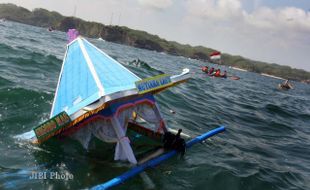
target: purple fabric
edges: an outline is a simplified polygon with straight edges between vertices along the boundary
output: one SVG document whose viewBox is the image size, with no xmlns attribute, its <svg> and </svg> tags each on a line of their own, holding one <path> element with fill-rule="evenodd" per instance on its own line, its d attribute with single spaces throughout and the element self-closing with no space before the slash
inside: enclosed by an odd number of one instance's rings
<svg viewBox="0 0 310 190">
<path fill-rule="evenodd" d="M 72 42 L 74 40 L 79 36 L 79 32 L 75 29 L 69 29 L 67 33 L 68 39 L 68 43 Z"/>
</svg>

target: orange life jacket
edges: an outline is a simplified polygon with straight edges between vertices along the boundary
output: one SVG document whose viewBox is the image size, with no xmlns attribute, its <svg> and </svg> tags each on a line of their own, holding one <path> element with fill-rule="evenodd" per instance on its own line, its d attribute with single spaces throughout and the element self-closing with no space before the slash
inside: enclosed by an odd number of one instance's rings
<svg viewBox="0 0 310 190">
<path fill-rule="evenodd" d="M 220 77 L 221 75 L 220 76 L 220 71 L 218 69 L 214 75 L 216 77 Z"/>
<path fill-rule="evenodd" d="M 204 67 L 206 66 L 202 67 L 202 71 L 207 73 L 208 71 L 208 67 Z"/>
</svg>

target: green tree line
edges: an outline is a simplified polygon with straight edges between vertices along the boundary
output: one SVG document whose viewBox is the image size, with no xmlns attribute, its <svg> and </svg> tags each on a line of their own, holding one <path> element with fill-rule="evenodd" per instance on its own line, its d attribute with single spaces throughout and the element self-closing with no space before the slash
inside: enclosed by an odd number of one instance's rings
<svg viewBox="0 0 310 190">
<path fill-rule="evenodd" d="M 66 32 L 69 28 L 76 28 L 82 35 L 93 38 L 97 38 L 101 37 L 107 41 L 113 42 L 150 50 L 154 50 L 158 52 L 164 52 L 168 54 L 180 56 L 211 62 L 209 54 L 217 50 L 201 46 L 193 46 L 186 44 L 186 45 L 173 41 L 168 41 L 159 37 L 159 36 L 150 34 L 144 31 L 134 30 L 124 26 L 114 26 L 101 24 L 101 23 L 85 21 L 75 17 L 66 17 L 54 11 L 49 11 L 44 9 L 38 8 L 31 11 L 13 4 L 0 4 L 0 18 L 31 25 L 48 28 L 51 27 L 57 30 Z M 221 64 L 232 66 L 248 70 L 248 71 L 273 75 L 284 78 L 288 78 L 300 81 L 310 79 L 310 72 L 300 69 L 295 69 L 288 66 L 284 66 L 273 63 L 274 64 L 251 60 L 240 56 L 236 56 L 224 53 L 222 56 Z"/>
</svg>

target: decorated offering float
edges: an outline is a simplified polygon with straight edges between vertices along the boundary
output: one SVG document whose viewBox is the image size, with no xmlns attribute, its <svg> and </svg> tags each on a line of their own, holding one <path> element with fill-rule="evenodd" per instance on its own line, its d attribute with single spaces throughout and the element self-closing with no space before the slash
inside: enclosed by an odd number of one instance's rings
<svg viewBox="0 0 310 190">
<path fill-rule="evenodd" d="M 84 38 L 78 35 L 76 30 L 72 29 L 68 31 L 69 40 L 61 69 L 49 119 L 21 136 L 24 139 L 30 140 L 32 143 L 41 144 L 53 138 L 64 137 L 70 137 L 79 141 L 86 150 L 93 137 L 105 142 L 115 144 L 114 160 L 127 161 L 138 166 L 134 168 L 117 180 L 114 179 L 106 185 L 99 185 L 94 188 L 102 189 L 114 186 L 141 172 L 147 168 L 158 164 L 179 152 L 185 153 L 185 149 L 217 133 L 224 131 L 224 127 L 220 127 L 187 142 L 182 138 L 182 130 L 177 131 L 169 130 L 163 119 L 154 95 L 164 90 L 183 82 L 187 81 L 190 77 L 189 70 L 185 68 L 182 73 L 178 75 L 172 75 L 164 74 L 144 79 L 140 78 L 101 50 L 96 47 Z M 131 141 L 132 137 L 127 134 L 138 134 L 157 142 L 160 146 L 160 153 L 149 157 L 142 162 L 138 162 L 132 147 L 135 143 Z"/>
</svg>

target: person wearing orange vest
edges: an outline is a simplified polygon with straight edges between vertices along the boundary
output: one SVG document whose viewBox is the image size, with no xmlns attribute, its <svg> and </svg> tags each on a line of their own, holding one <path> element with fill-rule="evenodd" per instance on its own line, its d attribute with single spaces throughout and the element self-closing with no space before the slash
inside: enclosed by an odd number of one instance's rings
<svg viewBox="0 0 310 190">
<path fill-rule="evenodd" d="M 220 69 L 217 69 L 214 75 L 216 77 L 221 77 Z"/>
<path fill-rule="evenodd" d="M 202 66 L 202 71 L 206 73 L 208 73 L 208 68 L 209 67 L 205 66 L 203 68 Z"/>
</svg>

